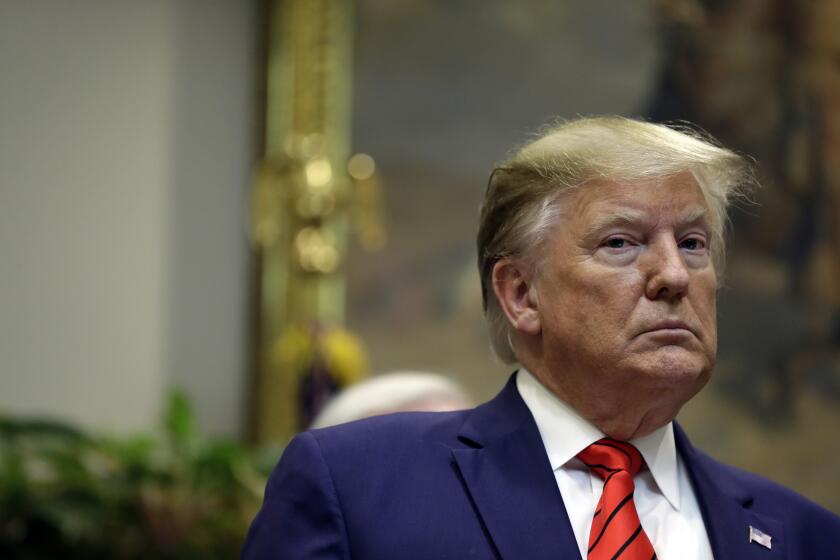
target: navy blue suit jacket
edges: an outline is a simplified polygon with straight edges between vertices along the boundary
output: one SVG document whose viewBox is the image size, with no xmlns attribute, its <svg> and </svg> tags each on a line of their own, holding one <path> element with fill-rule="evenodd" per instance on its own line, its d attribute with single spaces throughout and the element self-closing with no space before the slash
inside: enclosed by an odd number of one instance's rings
<svg viewBox="0 0 840 560">
<path fill-rule="evenodd" d="M 580 559 L 578 547 L 536 425 L 512 378 L 497 398 L 472 410 L 447 413 L 408 413 L 382 416 L 298 435 L 289 445 L 268 482 L 263 507 L 252 524 L 242 557 L 246 560 L 348 559 L 365 560 L 411 560 L 490 558 L 537 560 Z M 760 477 L 720 464 L 693 448 L 680 428 L 675 427 L 677 448 L 689 471 L 716 560 L 840 559 L 840 518 L 791 491 Z M 749 526 L 773 537 L 771 550 L 749 540 Z"/>
</svg>

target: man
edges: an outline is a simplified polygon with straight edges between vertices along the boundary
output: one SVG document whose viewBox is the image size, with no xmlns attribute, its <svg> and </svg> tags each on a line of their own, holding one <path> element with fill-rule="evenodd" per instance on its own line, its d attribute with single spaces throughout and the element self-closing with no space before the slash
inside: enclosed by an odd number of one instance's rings
<svg viewBox="0 0 840 560">
<path fill-rule="evenodd" d="M 493 173 L 484 200 L 478 237 L 478 257 L 486 311 L 494 350 L 502 360 L 521 365 L 496 399 L 469 411 L 388 415 L 298 435 L 290 444 L 267 485 L 264 506 L 254 522 L 242 556 L 247 559 L 459 559 L 466 558 L 543 559 L 787 559 L 840 558 L 840 518 L 774 483 L 718 463 L 694 449 L 673 420 L 682 405 L 701 389 L 713 371 L 716 349 L 716 289 L 723 262 L 723 233 L 728 202 L 750 184 L 749 169 L 740 157 L 688 132 L 621 118 L 578 119 L 558 127 L 526 146 Z"/>
</svg>

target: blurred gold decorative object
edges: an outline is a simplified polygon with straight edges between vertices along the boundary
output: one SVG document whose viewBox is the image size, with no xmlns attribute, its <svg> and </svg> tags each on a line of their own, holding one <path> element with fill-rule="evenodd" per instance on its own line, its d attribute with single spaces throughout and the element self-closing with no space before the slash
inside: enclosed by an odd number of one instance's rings
<svg viewBox="0 0 840 560">
<path fill-rule="evenodd" d="M 317 325 L 306 328 L 298 324 L 290 324 L 283 331 L 270 350 L 269 361 L 270 365 L 269 374 L 277 375 L 276 384 L 289 394 L 297 404 L 294 410 L 294 417 L 286 420 L 295 422 L 301 426 L 308 426 L 335 390 L 349 385 L 363 378 L 368 370 L 367 357 L 360 339 L 345 329 L 337 327 L 324 328 Z M 296 374 L 290 377 L 289 372 Z"/>
<path fill-rule="evenodd" d="M 352 222 L 355 227 L 360 243 L 365 250 L 372 251 L 377 251 L 384 248 L 386 240 L 385 230 L 382 218 L 383 212 L 381 195 L 382 191 L 374 160 L 369 154 L 360 153 L 354 155 L 348 160 L 347 171 L 355 186 L 355 203 L 352 208 Z"/>
<path fill-rule="evenodd" d="M 250 237 L 258 260 L 257 337 L 252 405 L 251 434 L 256 441 L 281 443 L 299 431 L 328 394 L 365 375 L 368 363 L 360 340 L 342 328 L 344 316 L 344 264 L 351 227 L 365 250 L 381 249 L 385 244 L 380 183 L 373 158 L 365 154 L 349 155 L 350 120 L 352 3 L 345 0 L 276 0 L 270 5 L 271 17 L 268 40 L 265 158 L 257 170 L 252 191 Z"/>
</svg>

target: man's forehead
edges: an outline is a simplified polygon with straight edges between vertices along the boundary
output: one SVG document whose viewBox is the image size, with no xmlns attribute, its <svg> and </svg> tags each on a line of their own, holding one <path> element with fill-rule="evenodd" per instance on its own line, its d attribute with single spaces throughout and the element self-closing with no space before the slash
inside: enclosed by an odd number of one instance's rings
<svg viewBox="0 0 840 560">
<path fill-rule="evenodd" d="M 709 217 L 709 207 L 701 189 L 693 178 L 675 177 L 671 179 L 629 183 L 607 182 L 593 182 L 570 193 L 567 217 L 577 216 L 591 222 L 638 222 L 661 218 L 665 213 L 672 219 L 683 223 L 701 221 Z"/>
</svg>

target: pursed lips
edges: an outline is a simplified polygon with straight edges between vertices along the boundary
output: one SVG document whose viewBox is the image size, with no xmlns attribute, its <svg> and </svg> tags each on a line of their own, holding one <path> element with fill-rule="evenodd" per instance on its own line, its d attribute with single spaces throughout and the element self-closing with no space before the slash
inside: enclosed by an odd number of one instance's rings
<svg viewBox="0 0 840 560">
<path fill-rule="evenodd" d="M 666 320 L 657 323 L 640 331 L 637 336 L 650 333 L 654 333 L 662 331 L 680 331 L 678 330 L 686 331 L 698 338 L 697 332 L 686 323 L 679 320 Z"/>
</svg>

